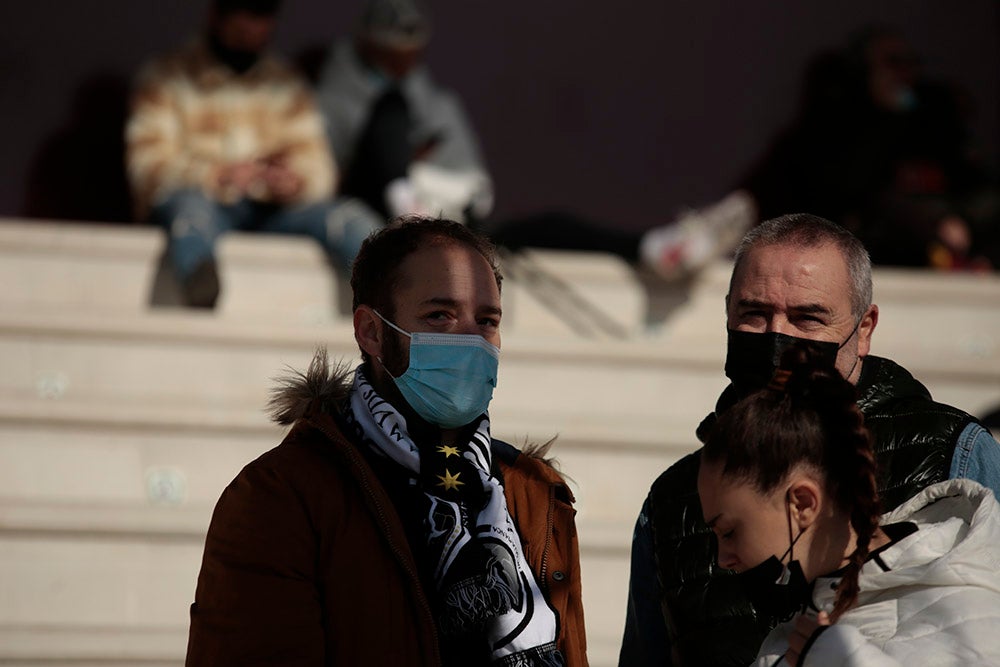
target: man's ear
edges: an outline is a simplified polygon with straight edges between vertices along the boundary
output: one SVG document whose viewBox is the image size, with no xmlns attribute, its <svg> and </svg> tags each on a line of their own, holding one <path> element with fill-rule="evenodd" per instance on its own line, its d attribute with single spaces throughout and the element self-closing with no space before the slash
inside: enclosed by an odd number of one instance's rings
<svg viewBox="0 0 1000 667">
<path fill-rule="evenodd" d="M 362 351 L 372 358 L 381 358 L 383 354 L 384 334 L 381 320 L 371 307 L 364 305 L 359 305 L 355 310 L 353 315 L 354 333 L 356 341 Z"/>
<path fill-rule="evenodd" d="M 804 530 L 815 522 L 820 515 L 822 500 L 821 488 L 815 480 L 809 477 L 799 477 L 788 489 L 788 499 L 792 521 L 797 525 L 800 531 Z"/>
<path fill-rule="evenodd" d="M 861 320 L 858 327 L 858 356 L 864 358 L 869 354 L 871 345 L 871 338 L 878 322 L 879 310 L 877 304 L 872 304 Z"/>
</svg>

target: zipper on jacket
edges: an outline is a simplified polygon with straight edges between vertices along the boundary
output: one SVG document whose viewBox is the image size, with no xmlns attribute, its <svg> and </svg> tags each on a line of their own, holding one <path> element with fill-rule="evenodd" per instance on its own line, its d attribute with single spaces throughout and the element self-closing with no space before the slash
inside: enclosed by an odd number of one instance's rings
<svg viewBox="0 0 1000 667">
<path fill-rule="evenodd" d="M 540 568 L 540 585 L 547 597 L 550 597 L 550 593 L 547 573 L 548 567 L 548 559 L 551 546 L 554 521 L 553 517 L 555 504 L 555 485 L 549 484 L 549 501 L 547 510 L 546 535 L 542 556 Z M 554 610 L 554 608 L 550 599 L 549 604 Z"/>
</svg>

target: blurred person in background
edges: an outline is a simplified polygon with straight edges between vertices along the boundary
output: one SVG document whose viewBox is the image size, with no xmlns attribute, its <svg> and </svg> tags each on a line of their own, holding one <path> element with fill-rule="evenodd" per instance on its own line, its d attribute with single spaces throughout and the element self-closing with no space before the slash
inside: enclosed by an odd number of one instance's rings
<svg viewBox="0 0 1000 667">
<path fill-rule="evenodd" d="M 318 105 L 325 118 L 330 145 L 345 171 L 340 193 L 359 198 L 387 217 L 409 214 L 439 215 L 468 222 L 485 218 L 493 207 L 492 181 L 481 156 L 477 138 L 457 95 L 437 85 L 423 59 L 432 29 L 426 9 L 414 0 L 366 0 L 352 37 L 340 40 L 332 46 L 320 74 L 317 90 Z"/>
<path fill-rule="evenodd" d="M 319 77 L 317 98 L 326 120 L 331 147 L 345 169 L 340 193 L 359 198 L 389 217 L 408 213 L 440 215 L 466 221 L 490 236 L 496 243 L 512 250 L 537 247 L 613 253 L 638 266 L 646 257 L 656 258 L 652 265 L 667 279 L 679 278 L 732 248 L 755 218 L 751 202 L 744 193 L 734 193 L 719 203 L 682 215 L 683 225 L 671 223 L 645 233 L 621 229 L 614 222 L 593 220 L 569 211 L 547 210 L 507 219 L 490 219 L 494 196 L 492 180 L 483 159 L 475 131 L 455 93 L 436 85 L 423 58 L 432 31 L 427 9 L 415 0 L 366 0 L 353 37 L 338 42 L 332 48 Z M 676 266 L 667 271 L 662 259 L 676 254 Z"/>
<path fill-rule="evenodd" d="M 178 281 L 186 306 L 214 308 L 220 289 L 214 250 L 219 235 L 234 230 L 305 235 L 318 240 L 333 260 L 348 266 L 366 236 L 381 225 L 381 218 L 358 201 L 332 201 L 338 175 L 311 92 L 302 78 L 286 64 L 267 51 L 281 0 L 213 0 L 205 33 L 180 50 L 149 63 L 138 76 L 126 130 L 126 163 L 138 216 L 163 227 L 168 233 L 167 258 Z"/>
<path fill-rule="evenodd" d="M 894 29 L 878 25 L 859 32 L 845 49 L 819 55 L 807 68 L 798 112 L 794 120 L 775 139 L 738 188 L 751 198 L 761 220 L 796 211 L 809 211 L 844 226 L 863 241 L 876 264 L 986 271 L 1000 267 L 1000 188 L 983 155 L 977 152 L 968 126 L 969 100 L 955 85 L 929 80 L 923 73 L 920 60 L 910 44 Z M 681 239 L 678 244 L 648 244 L 646 262 L 668 272 L 683 264 L 711 230 L 698 230 L 702 223 L 693 217 L 685 227 L 663 232 Z"/>
</svg>

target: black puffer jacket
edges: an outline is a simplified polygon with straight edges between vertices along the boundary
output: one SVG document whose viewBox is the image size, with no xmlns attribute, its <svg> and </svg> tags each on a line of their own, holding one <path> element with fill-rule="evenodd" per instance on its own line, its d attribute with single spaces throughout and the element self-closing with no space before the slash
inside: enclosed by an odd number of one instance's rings
<svg viewBox="0 0 1000 667">
<path fill-rule="evenodd" d="M 658 576 L 663 597 L 662 604 L 676 665 L 745 665 L 752 662 L 763 639 L 772 627 L 769 619 L 760 618 L 729 571 L 717 566 L 715 536 L 703 521 L 696 483 L 701 452 L 694 452 L 673 465 L 653 483 L 649 498 Z M 890 510 L 932 483 L 947 479 L 958 435 L 974 419 L 964 412 L 932 401 L 929 391 L 902 367 L 888 359 L 870 356 L 865 359 L 858 385 L 858 404 L 873 435 L 875 451 L 881 472 L 880 487 L 884 509 Z M 723 392 L 716 407 L 718 412 L 736 400 L 730 388 Z M 703 441 L 715 420 L 714 412 L 699 425 L 698 437 Z"/>
</svg>

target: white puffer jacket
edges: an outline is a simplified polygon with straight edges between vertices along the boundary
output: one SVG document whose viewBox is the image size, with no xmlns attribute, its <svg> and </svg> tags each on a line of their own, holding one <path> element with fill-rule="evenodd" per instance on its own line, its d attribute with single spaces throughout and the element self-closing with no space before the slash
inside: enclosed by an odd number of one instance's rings
<svg viewBox="0 0 1000 667">
<path fill-rule="evenodd" d="M 933 485 L 882 518 L 882 525 L 907 521 L 917 524 L 918 530 L 880 553 L 880 558 L 869 560 L 861 570 L 858 603 L 816 639 L 804 658 L 803 667 L 919 665 L 1000 665 L 1000 507 L 991 491 L 970 480 L 956 479 Z M 782 665 L 793 621 L 776 627 L 764 642 L 755 665 L 763 666 Z M 835 578 L 820 578 L 815 583 L 813 601 L 817 609 L 833 609 Z"/>
</svg>

